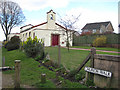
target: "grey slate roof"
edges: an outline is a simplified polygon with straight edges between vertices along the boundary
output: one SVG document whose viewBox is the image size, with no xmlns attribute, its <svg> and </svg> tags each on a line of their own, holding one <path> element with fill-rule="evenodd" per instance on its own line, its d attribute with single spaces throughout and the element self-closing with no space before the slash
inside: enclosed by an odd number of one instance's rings
<svg viewBox="0 0 120 90">
<path fill-rule="evenodd" d="M 110 23 L 112 22 L 108 21 L 106 22 L 100 22 L 92 23 L 88 23 L 80 30 L 89 29 L 87 30 L 94 29 L 100 29 L 101 25 L 104 25 L 105 27 Z"/>
</svg>

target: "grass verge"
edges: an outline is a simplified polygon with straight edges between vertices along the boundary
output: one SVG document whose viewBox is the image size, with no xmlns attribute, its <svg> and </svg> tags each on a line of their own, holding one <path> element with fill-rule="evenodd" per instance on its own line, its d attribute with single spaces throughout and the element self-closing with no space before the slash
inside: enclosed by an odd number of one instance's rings
<svg viewBox="0 0 120 90">
<path fill-rule="evenodd" d="M 15 65 L 14 61 L 17 60 L 21 60 L 20 67 L 21 65 L 20 78 L 20 84 L 23 85 L 27 85 L 32 86 L 38 88 L 57 88 L 56 82 L 55 84 L 52 80 L 53 79 L 55 79 L 56 75 L 56 73 L 47 69 L 47 68 L 43 66 L 39 67 L 37 67 L 41 64 L 39 63 L 32 58 L 27 57 L 24 52 L 23 52 L 19 50 L 8 51 L 4 48 L 2 48 L 2 56 L 5 56 L 6 67 L 7 66 L 13 67 Z M 64 87 L 71 88 L 78 88 L 76 87 L 83 88 L 87 88 L 86 86 L 82 85 L 79 83 L 75 83 L 68 80 L 62 79 L 62 83 L 60 85 L 61 88 L 66 88 Z M 42 84 L 40 78 L 41 78 L 41 74 L 44 73 L 45 73 L 47 77 L 47 82 L 44 84 Z M 14 80 L 14 72 L 15 74 L 14 70 L 8 70 L 10 71 L 5 71 L 2 73 L 7 74 L 11 74 L 13 77 Z M 61 76 L 60 78 L 62 78 Z"/>
</svg>

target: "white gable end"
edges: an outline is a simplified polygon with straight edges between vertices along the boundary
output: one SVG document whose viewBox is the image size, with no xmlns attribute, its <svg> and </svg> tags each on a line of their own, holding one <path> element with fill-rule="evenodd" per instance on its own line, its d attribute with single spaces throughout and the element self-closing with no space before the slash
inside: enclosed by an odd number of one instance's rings
<svg viewBox="0 0 120 90">
<path fill-rule="evenodd" d="M 51 10 L 48 12 L 47 13 L 47 22 L 42 23 L 35 26 L 31 27 L 32 28 L 28 30 L 26 29 L 23 31 L 22 31 L 20 36 L 22 41 L 26 41 L 29 36 L 33 39 L 36 35 L 37 37 L 37 38 L 45 40 L 44 41 L 44 45 L 47 46 L 53 46 L 61 44 L 59 45 L 64 46 L 66 46 L 67 35 L 66 34 L 66 29 L 62 26 L 58 24 L 55 22 L 56 18 L 56 13 Z M 72 34 L 73 33 L 69 32 L 69 36 L 71 36 L 71 40 L 70 38 L 69 42 L 72 47 Z"/>
</svg>

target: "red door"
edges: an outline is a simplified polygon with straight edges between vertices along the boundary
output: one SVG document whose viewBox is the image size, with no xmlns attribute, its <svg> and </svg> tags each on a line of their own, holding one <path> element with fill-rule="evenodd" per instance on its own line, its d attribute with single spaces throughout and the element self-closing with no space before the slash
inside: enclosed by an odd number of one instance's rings
<svg viewBox="0 0 120 90">
<path fill-rule="evenodd" d="M 59 43 L 59 35 L 52 34 L 52 46 L 58 45 Z"/>
</svg>

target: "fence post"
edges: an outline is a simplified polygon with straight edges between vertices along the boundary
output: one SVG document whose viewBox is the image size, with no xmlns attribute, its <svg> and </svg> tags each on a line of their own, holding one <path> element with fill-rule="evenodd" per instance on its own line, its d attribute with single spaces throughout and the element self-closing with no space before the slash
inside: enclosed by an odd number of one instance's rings
<svg viewBox="0 0 120 90">
<path fill-rule="evenodd" d="M 60 67 L 61 61 L 61 56 L 60 45 L 58 45 L 58 67 Z"/>
<path fill-rule="evenodd" d="M 90 65 L 93 69 L 94 67 L 94 54 L 96 54 L 96 49 L 97 48 L 93 47 L 91 49 L 91 60 Z M 90 76 L 91 79 L 94 80 L 94 74 L 91 73 Z"/>
<path fill-rule="evenodd" d="M 91 48 L 91 67 L 94 68 L 94 54 L 96 54 L 96 48 L 92 47 L 94 48 Z"/>
<path fill-rule="evenodd" d="M 85 79 L 85 83 L 86 85 L 89 78 L 89 74 L 90 73 L 86 72 Z"/>
<path fill-rule="evenodd" d="M 5 56 L 3 56 L 2 67 L 6 66 L 5 65 Z"/>
<path fill-rule="evenodd" d="M 15 60 L 15 88 L 20 88 L 20 64 L 21 60 Z"/>
<path fill-rule="evenodd" d="M 46 74 L 41 74 L 41 83 L 44 83 L 42 84 L 46 83 Z"/>
</svg>

